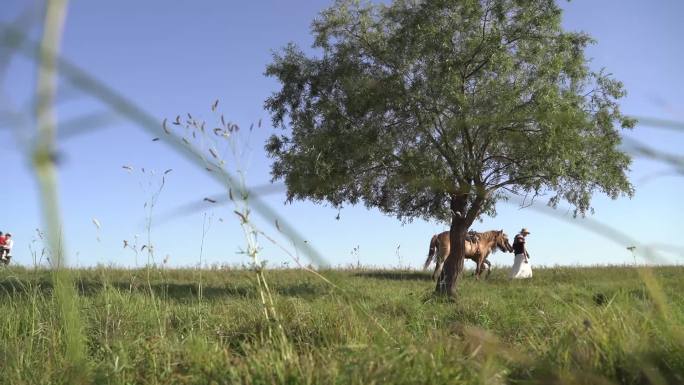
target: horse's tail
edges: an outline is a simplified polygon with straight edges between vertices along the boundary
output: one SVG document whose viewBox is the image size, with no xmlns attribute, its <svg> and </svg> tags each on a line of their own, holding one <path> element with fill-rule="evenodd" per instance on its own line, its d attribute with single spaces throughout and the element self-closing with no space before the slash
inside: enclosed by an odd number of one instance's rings
<svg viewBox="0 0 684 385">
<path fill-rule="evenodd" d="M 438 237 L 435 233 L 432 238 L 430 242 L 428 256 L 424 265 L 424 269 L 427 269 L 431 263 L 436 253 L 438 244 Z"/>
</svg>

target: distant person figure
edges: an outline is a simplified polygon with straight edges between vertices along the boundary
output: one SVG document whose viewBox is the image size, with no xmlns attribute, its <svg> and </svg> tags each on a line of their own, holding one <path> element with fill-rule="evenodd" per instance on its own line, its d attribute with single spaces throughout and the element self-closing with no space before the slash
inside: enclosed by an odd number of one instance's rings
<svg viewBox="0 0 684 385">
<path fill-rule="evenodd" d="M 3 258 L 4 258 L 4 247 L 6 243 L 6 236 L 0 230 L 0 259 Z"/>
<path fill-rule="evenodd" d="M 510 279 L 523 279 L 532 277 L 532 270 L 529 261 L 529 256 L 525 244 L 525 237 L 531 233 L 525 228 L 524 228 L 514 237 L 513 248 L 515 256 L 514 263 L 510 275 Z"/>
<path fill-rule="evenodd" d="M 5 265 L 9 264 L 11 257 L 11 250 L 13 246 L 12 234 L 8 233 L 4 235 L 4 244 L 1 246 L 0 257 L 1 262 L 5 264 Z"/>
</svg>

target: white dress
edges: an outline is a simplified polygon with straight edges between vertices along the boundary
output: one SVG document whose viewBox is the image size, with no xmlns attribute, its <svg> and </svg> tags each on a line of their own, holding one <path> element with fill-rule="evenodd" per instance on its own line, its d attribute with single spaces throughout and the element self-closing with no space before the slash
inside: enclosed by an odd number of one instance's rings
<svg viewBox="0 0 684 385">
<path fill-rule="evenodd" d="M 509 276 L 512 279 L 521 279 L 532 278 L 532 272 L 531 265 L 527 259 L 524 254 L 516 254 L 515 257 L 513 266 L 511 272 Z"/>
</svg>

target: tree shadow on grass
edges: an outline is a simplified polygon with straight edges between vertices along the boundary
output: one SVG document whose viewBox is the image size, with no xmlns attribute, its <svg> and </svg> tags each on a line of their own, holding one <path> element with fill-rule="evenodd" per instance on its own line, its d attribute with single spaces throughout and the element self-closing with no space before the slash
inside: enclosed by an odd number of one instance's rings
<svg viewBox="0 0 684 385">
<path fill-rule="evenodd" d="M 427 272 L 407 271 L 367 271 L 363 272 L 358 272 L 353 274 L 353 276 L 358 277 L 370 278 L 388 280 L 407 281 L 405 280 L 414 281 L 432 281 L 431 273 Z"/>
<path fill-rule="evenodd" d="M 379 270 L 377 271 L 367 271 L 354 273 L 353 276 L 377 279 L 403 281 L 433 281 L 431 270 L 423 272 L 419 271 L 383 271 Z M 475 275 L 475 271 L 470 269 L 465 269 L 459 276 L 459 280 L 464 279 L 474 279 Z M 490 280 L 492 277 L 487 277 L 485 272 L 482 276 L 481 280 L 485 282 Z"/>
<path fill-rule="evenodd" d="M 91 297 L 101 293 L 106 286 L 122 293 L 139 294 L 148 294 L 150 289 L 158 298 L 181 301 L 197 300 L 199 296 L 199 287 L 197 283 L 184 283 L 172 282 L 164 283 L 156 282 L 149 285 L 144 280 L 130 281 L 117 281 L 105 282 L 89 279 L 76 279 L 75 286 L 77 293 L 82 296 Z M 213 300 L 229 298 L 257 299 L 260 295 L 258 289 L 249 283 L 242 283 L 238 284 L 218 286 L 214 285 L 202 285 L 202 298 L 206 300 Z M 0 297 L 14 297 L 18 295 L 29 295 L 33 294 L 50 295 L 53 289 L 52 281 L 45 279 L 29 281 L 9 280 L 0 280 Z M 282 285 L 271 285 L 271 292 L 287 297 L 313 298 L 329 294 L 329 288 L 305 282 L 299 282 Z"/>
<path fill-rule="evenodd" d="M 154 283 L 149 286 L 144 282 L 133 287 L 128 282 L 115 282 L 110 285 L 121 291 L 126 291 L 140 293 L 146 293 L 151 289 L 158 297 L 166 299 L 182 301 L 197 300 L 199 297 L 199 287 L 197 283 L 177 283 L 173 282 L 165 283 Z M 229 298 L 256 299 L 260 297 L 259 291 L 255 286 L 248 284 L 238 284 L 221 286 L 209 285 L 205 285 L 201 287 L 202 298 L 208 301 Z M 327 289 L 304 283 L 295 283 L 284 285 L 271 285 L 271 291 L 281 296 L 290 297 L 310 298 L 319 296 L 327 293 Z M 87 293 L 87 289 L 82 292 Z M 94 289 L 97 290 L 97 285 Z"/>
</svg>

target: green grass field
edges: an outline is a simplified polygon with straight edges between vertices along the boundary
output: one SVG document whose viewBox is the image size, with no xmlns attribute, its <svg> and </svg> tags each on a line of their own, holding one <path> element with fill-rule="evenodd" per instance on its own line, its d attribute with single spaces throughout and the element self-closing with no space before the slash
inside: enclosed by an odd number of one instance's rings
<svg viewBox="0 0 684 385">
<path fill-rule="evenodd" d="M 684 384 L 684 267 L 672 267 L 643 270 L 627 267 L 565 268 L 536 269 L 533 280 L 510 282 L 504 269 L 495 269 L 489 280 L 477 282 L 467 273 L 458 286 L 459 297 L 455 302 L 433 297 L 428 273 L 412 271 L 356 270 L 323 271 L 338 288 L 305 271 L 273 270 L 265 272 L 275 303 L 276 320 L 267 320 L 254 272 L 242 270 L 133 270 L 95 269 L 71 271 L 79 293 L 80 316 L 87 341 L 87 362 L 76 368 L 65 360 L 64 336 L 51 292 L 50 271 L 11 267 L 0 269 L 0 382 L 10 384 L 58 384 L 80 378 L 84 383 L 131 384 L 507 384 L 529 383 L 538 384 Z M 279 338 L 281 327 L 287 338 Z"/>
</svg>

